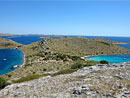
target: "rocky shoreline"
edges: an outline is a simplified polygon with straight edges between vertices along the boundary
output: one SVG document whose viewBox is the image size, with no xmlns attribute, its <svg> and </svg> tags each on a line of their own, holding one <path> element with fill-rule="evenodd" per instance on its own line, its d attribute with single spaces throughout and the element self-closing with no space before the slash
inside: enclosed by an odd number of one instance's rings
<svg viewBox="0 0 130 98">
<path fill-rule="evenodd" d="M 31 97 L 34 98 L 130 98 L 130 62 L 126 62 L 128 63 L 110 64 L 99 64 L 95 66 L 88 67 L 84 67 L 83 69 L 78 70 L 78 71 L 71 74 L 58 75 L 58 76 L 53 77 L 49 76 L 23 83 L 17 84 L 13 84 L 6 87 L 2 90 L 0 92 L 0 98 L 25 98 Z"/>
</svg>

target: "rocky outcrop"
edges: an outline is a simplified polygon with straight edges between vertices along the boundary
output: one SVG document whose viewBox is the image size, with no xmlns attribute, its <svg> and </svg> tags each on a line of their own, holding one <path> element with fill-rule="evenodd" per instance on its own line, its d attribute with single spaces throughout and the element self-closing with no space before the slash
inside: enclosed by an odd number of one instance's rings
<svg viewBox="0 0 130 98">
<path fill-rule="evenodd" d="M 40 41 L 39 42 L 39 46 L 43 49 L 45 50 L 47 47 L 49 40 L 48 38 L 45 38 Z"/>
<path fill-rule="evenodd" d="M 13 97 L 20 98 L 65 98 L 130 98 L 130 63 L 122 63 L 118 64 L 99 64 L 95 66 L 87 67 L 86 67 L 71 74 L 61 75 L 53 77 L 49 76 L 45 77 L 35 80 L 23 83 L 17 84 L 13 84 L 6 87 L 2 90 L 0 92 L 0 98 L 15 98 Z"/>
</svg>

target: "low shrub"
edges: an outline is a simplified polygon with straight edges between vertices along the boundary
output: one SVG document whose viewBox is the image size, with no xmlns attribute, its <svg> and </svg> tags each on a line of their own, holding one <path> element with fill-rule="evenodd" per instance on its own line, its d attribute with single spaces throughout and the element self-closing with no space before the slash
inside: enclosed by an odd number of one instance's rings
<svg viewBox="0 0 130 98">
<path fill-rule="evenodd" d="M 23 66 L 27 67 L 28 66 L 32 66 L 32 64 L 26 64 Z"/>
<path fill-rule="evenodd" d="M 32 80 L 35 79 L 37 79 L 41 77 L 48 76 L 50 74 L 40 74 L 42 75 L 36 74 L 31 74 L 33 75 L 29 75 L 25 77 L 23 77 L 17 80 L 14 80 L 13 83 L 19 83 Z"/>
<path fill-rule="evenodd" d="M 79 63 L 76 63 L 72 65 L 71 68 L 72 69 L 78 69 L 83 68 L 83 64 Z"/>
<path fill-rule="evenodd" d="M 62 59 L 60 60 L 65 60 L 67 57 L 67 55 L 63 54 L 57 54 L 57 58 Z"/>
<path fill-rule="evenodd" d="M 77 56 L 71 56 L 70 58 L 74 61 L 81 60 L 81 58 Z"/>
<path fill-rule="evenodd" d="M 100 42 L 106 45 L 111 45 L 109 43 L 105 42 Z"/>
<path fill-rule="evenodd" d="M 41 53 L 37 53 L 36 56 L 43 57 L 45 56 Z"/>
<path fill-rule="evenodd" d="M 13 75 L 9 74 L 8 73 L 8 77 L 11 77 Z"/>
<path fill-rule="evenodd" d="M 110 62 L 103 60 L 99 62 L 101 63 L 99 64 L 108 64 Z"/>
<path fill-rule="evenodd" d="M 51 76 L 55 76 L 63 74 L 69 74 L 74 72 L 78 70 L 76 69 L 65 69 L 58 71 L 58 72 L 51 75 Z"/>
<path fill-rule="evenodd" d="M 8 85 L 10 84 L 5 81 L 7 80 L 4 80 L 4 79 L 0 77 L 0 89 L 2 89 Z"/>
<path fill-rule="evenodd" d="M 43 71 L 47 71 L 47 69 L 45 68 L 43 68 Z"/>
<path fill-rule="evenodd" d="M 38 46 L 33 46 L 34 47 L 30 48 L 34 50 L 38 48 Z"/>
<path fill-rule="evenodd" d="M 89 63 L 85 64 L 84 67 L 94 66 L 92 65 L 94 64 Z"/>
</svg>

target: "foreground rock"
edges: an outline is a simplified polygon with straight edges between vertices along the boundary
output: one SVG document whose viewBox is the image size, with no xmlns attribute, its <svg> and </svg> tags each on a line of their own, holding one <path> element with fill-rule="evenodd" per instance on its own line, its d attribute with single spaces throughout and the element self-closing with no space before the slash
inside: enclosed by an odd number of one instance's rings
<svg viewBox="0 0 130 98">
<path fill-rule="evenodd" d="M 28 82 L 17 84 L 13 84 L 8 86 L 2 90 L 0 92 L 0 98 L 14 98 L 12 97 L 21 98 L 66 98 L 114 98 L 130 98 L 130 63 L 122 63 L 120 64 L 112 64 L 102 65 L 102 64 L 90 67 L 86 67 L 78 71 L 71 74 L 61 75 L 53 77 L 48 76 L 46 77 L 41 78 L 37 80 L 35 80 Z"/>
</svg>

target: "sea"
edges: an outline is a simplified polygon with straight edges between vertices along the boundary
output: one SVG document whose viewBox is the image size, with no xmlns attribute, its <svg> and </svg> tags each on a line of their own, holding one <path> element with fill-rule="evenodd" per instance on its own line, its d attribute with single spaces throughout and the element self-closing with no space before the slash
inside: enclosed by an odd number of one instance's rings
<svg viewBox="0 0 130 98">
<path fill-rule="evenodd" d="M 48 37 L 50 36 L 48 35 L 16 35 L 12 36 L 0 36 L 6 39 L 9 39 L 24 45 L 26 45 L 39 41 L 43 39 L 42 37 Z M 51 38 L 59 39 L 61 37 L 49 37 Z"/>
<path fill-rule="evenodd" d="M 22 51 L 15 49 L 0 49 L 0 75 L 2 75 L 12 71 L 16 69 L 11 68 L 15 65 L 21 65 L 23 61 L 23 55 Z M 24 45 L 26 45 L 39 41 L 43 39 L 42 37 L 47 37 L 50 35 L 17 35 L 13 36 L 0 36 L 6 39 L 9 39 Z M 111 63 L 115 63 L 128 62 L 130 61 L 130 54 L 125 54 L 123 55 L 115 55 L 99 56 L 94 56 L 86 58 L 86 60 L 98 61 L 105 60 Z M 130 37 L 114 37 L 98 36 L 81 36 L 79 37 L 92 38 L 102 38 L 107 39 L 113 41 L 126 42 L 130 42 Z M 124 47 L 128 49 L 130 49 L 130 44 L 118 44 L 119 46 Z M 65 36 L 70 37 L 78 37 L 80 36 L 75 36 L 71 35 L 73 36 L 68 35 L 68 36 L 66 35 L 61 35 L 65 37 Z M 62 37 L 52 37 L 51 38 L 59 39 Z"/>
<path fill-rule="evenodd" d="M 23 62 L 23 55 L 22 51 L 21 51 L 17 49 L 0 49 L 0 75 L 2 75 L 12 71 L 16 69 L 12 67 L 15 65 L 21 65 Z"/>
</svg>

